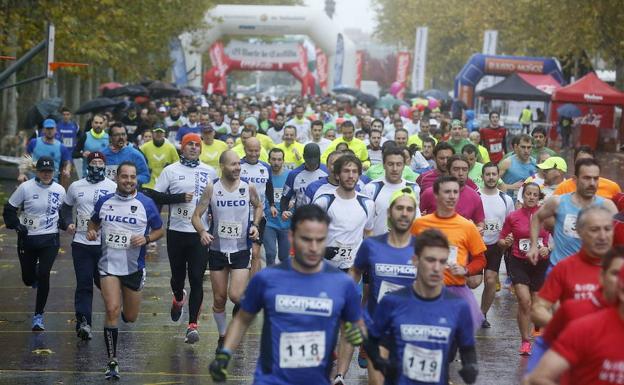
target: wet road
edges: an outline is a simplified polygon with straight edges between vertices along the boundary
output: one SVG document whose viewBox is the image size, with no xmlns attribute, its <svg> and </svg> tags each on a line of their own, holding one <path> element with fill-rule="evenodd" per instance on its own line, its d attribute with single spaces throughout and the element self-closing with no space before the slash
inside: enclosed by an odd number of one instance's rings
<svg viewBox="0 0 624 385">
<path fill-rule="evenodd" d="M 46 332 L 33 334 L 30 330 L 30 322 L 34 306 L 35 290 L 22 285 L 15 247 L 15 232 L 0 228 L 0 380 L 0 384 L 104 384 L 103 369 L 106 362 L 106 352 L 102 335 L 103 307 L 97 289 L 94 294 L 94 339 L 88 343 L 78 340 L 74 332 L 73 293 L 75 282 L 68 235 L 62 236 L 62 249 L 53 267 L 50 296 L 46 309 L 45 320 Z M 207 367 L 214 353 L 217 335 L 210 310 L 211 300 L 210 285 L 206 280 L 204 312 L 200 319 L 200 343 L 191 346 L 183 343 L 186 318 L 177 324 L 171 322 L 169 315 L 171 297 L 169 285 L 169 269 L 164 241 L 160 241 L 157 253 L 149 255 L 147 259 L 148 273 L 139 320 L 134 324 L 120 326 L 118 353 L 122 378 L 119 384 L 211 384 Z M 480 373 L 477 384 L 518 384 L 526 359 L 517 354 L 520 342 L 515 320 L 516 302 L 511 292 L 503 288 L 498 294 L 488 317 L 493 329 L 479 331 L 477 337 Z M 257 319 L 235 354 L 230 367 L 230 384 L 251 384 L 258 349 L 261 319 Z M 621 157 L 612 155 L 601 158 L 604 170 L 603 175 L 621 182 L 622 162 Z M 366 384 L 366 372 L 358 367 L 354 359 L 347 377 L 348 384 Z M 474 292 L 480 300 L 481 287 Z M 462 383 L 454 374 L 454 384 Z M 456 373 L 458 367 L 454 363 L 452 373 Z"/>
</svg>

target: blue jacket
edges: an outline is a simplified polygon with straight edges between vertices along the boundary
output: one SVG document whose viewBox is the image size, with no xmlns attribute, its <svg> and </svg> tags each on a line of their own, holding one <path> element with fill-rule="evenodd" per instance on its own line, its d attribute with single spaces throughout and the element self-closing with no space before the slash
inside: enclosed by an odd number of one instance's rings
<svg viewBox="0 0 624 385">
<path fill-rule="evenodd" d="M 144 155 L 138 150 L 129 144 L 119 152 L 113 152 L 108 145 L 102 152 L 106 157 L 106 166 L 118 165 L 125 161 L 133 162 L 137 168 L 137 180 L 139 185 L 145 184 L 150 181 L 150 173 Z"/>
</svg>

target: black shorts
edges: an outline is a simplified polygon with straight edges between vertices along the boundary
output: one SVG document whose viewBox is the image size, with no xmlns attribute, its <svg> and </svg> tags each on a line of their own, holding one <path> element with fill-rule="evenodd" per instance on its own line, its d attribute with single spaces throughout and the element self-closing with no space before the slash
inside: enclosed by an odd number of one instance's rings
<svg viewBox="0 0 624 385">
<path fill-rule="evenodd" d="M 131 274 L 122 276 L 100 272 L 100 278 L 110 276 L 117 277 L 120 281 L 123 287 L 125 287 L 131 290 L 139 292 L 143 289 L 145 282 L 146 274 L 145 269 L 141 269 Z"/>
<path fill-rule="evenodd" d="M 209 250 L 208 265 L 210 271 L 220 271 L 227 267 L 234 269 L 249 269 L 251 254 L 249 250 L 243 250 L 231 253 L 224 253 L 214 250 Z"/>
<path fill-rule="evenodd" d="M 263 217 L 260 222 L 258 227 L 259 237 L 251 242 L 255 243 L 259 245 L 262 245 L 263 241 L 263 237 L 265 230 L 266 224 L 267 222 L 265 218 Z"/>
<path fill-rule="evenodd" d="M 487 248 L 485 252 L 486 262 L 486 269 L 498 273 L 500 268 L 500 265 L 504 255 L 505 251 L 500 248 L 496 243 L 492 245 L 486 245 Z"/>
<path fill-rule="evenodd" d="M 549 259 L 540 259 L 537 265 L 533 265 L 528 259 L 522 259 L 512 256 L 509 259 L 509 274 L 513 284 L 522 284 L 528 286 L 531 292 L 538 292 L 541 288 L 545 280 L 546 272 L 549 265 Z"/>
</svg>

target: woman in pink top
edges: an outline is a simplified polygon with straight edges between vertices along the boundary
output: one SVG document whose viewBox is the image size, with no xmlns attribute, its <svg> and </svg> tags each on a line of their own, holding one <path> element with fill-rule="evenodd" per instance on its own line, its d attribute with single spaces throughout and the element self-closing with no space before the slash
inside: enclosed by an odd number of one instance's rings
<svg viewBox="0 0 624 385">
<path fill-rule="evenodd" d="M 543 227 L 540 231 L 538 240 L 541 259 L 534 265 L 528 259 L 526 254 L 530 247 L 530 224 L 532 215 L 539 209 L 538 204 L 542 196 L 539 185 L 533 182 L 523 184 L 523 206 L 510 214 L 505 220 L 498 243 L 501 248 L 505 249 L 512 247 L 508 265 L 510 275 L 519 304 L 517 318 L 518 326 L 522 339 L 521 346 L 519 351 L 521 355 L 530 355 L 531 346 L 529 341 L 530 333 L 530 311 L 533 298 L 544 283 L 546 271 L 548 267 L 548 258 L 550 251 L 548 242 L 549 234 Z"/>
</svg>

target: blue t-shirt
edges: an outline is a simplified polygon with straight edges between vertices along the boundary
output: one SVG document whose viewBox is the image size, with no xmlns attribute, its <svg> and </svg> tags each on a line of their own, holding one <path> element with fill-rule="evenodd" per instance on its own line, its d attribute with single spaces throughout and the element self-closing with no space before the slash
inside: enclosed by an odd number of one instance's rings
<svg viewBox="0 0 624 385">
<path fill-rule="evenodd" d="M 402 288 L 411 286 L 416 276 L 416 269 L 412 262 L 415 238 L 412 236 L 408 246 L 401 248 L 396 248 L 388 244 L 388 233 L 377 236 L 366 238 L 363 242 L 358 251 L 354 263 L 354 267 L 364 273 L 368 273 L 370 286 L 370 292 L 367 302 L 367 309 L 370 316 L 373 317 L 379 301 L 388 293 Z"/>
<path fill-rule="evenodd" d="M 276 229 L 284 230 L 290 228 L 290 218 L 286 221 L 281 219 L 280 201 L 282 196 L 283 188 L 289 173 L 289 170 L 283 169 L 282 173 L 278 175 L 272 173 L 272 180 L 274 195 L 274 200 L 275 206 L 278 210 L 278 214 L 275 218 L 271 216 L 268 200 L 265 199 L 264 208 L 265 217 L 267 222 L 266 225 Z"/>
<path fill-rule="evenodd" d="M 187 125 L 183 125 L 178 131 L 175 138 L 177 142 L 181 142 L 184 136 L 185 135 L 189 133 L 195 133 L 200 134 L 200 126 L 198 125 L 191 127 Z"/>
<path fill-rule="evenodd" d="M 469 304 L 464 300 L 443 289 L 441 295 L 432 299 L 424 299 L 416 295 L 411 286 L 385 295 L 379 304 L 368 333 L 375 338 L 385 337 L 390 339 L 392 349 L 390 359 L 398 365 L 399 369 L 398 385 L 431 384 L 448 384 L 448 375 L 449 353 L 453 345 L 461 348 L 475 346 L 475 341 Z"/>
<path fill-rule="evenodd" d="M 256 274 L 251 280 L 241 301 L 241 309 L 254 315 L 264 309 L 264 323 L 260 346 L 260 354 L 254 376 L 254 384 L 288 385 L 329 384 L 329 373 L 331 369 L 331 355 L 336 345 L 340 321 L 356 322 L 361 319 L 360 301 L 355 284 L 350 276 L 324 262 L 321 272 L 310 274 L 303 274 L 293 269 L 290 258 L 281 264 L 269 267 Z"/>
<path fill-rule="evenodd" d="M 66 147 L 70 150 L 73 150 L 76 144 L 76 139 L 79 128 L 76 122 L 72 121 L 66 122 L 63 120 L 57 121 L 57 128 L 56 139 L 58 140 Z"/>
<path fill-rule="evenodd" d="M 32 155 L 33 163 L 35 163 L 41 157 L 46 156 L 51 157 L 54 161 L 54 180 L 58 182 L 62 164 L 72 160 L 71 153 L 59 140 L 55 139 L 53 143 L 48 143 L 43 140 L 43 137 L 38 137 L 30 140 L 27 145 L 26 152 Z"/>
<path fill-rule="evenodd" d="M 125 161 L 129 161 L 135 164 L 137 169 L 137 182 L 139 186 L 148 183 L 150 180 L 150 172 L 144 155 L 137 149 L 130 145 L 128 145 L 118 152 L 113 152 L 108 145 L 102 151 L 106 158 L 107 177 L 113 180 L 116 178 L 116 169 L 118 165 Z"/>
</svg>

